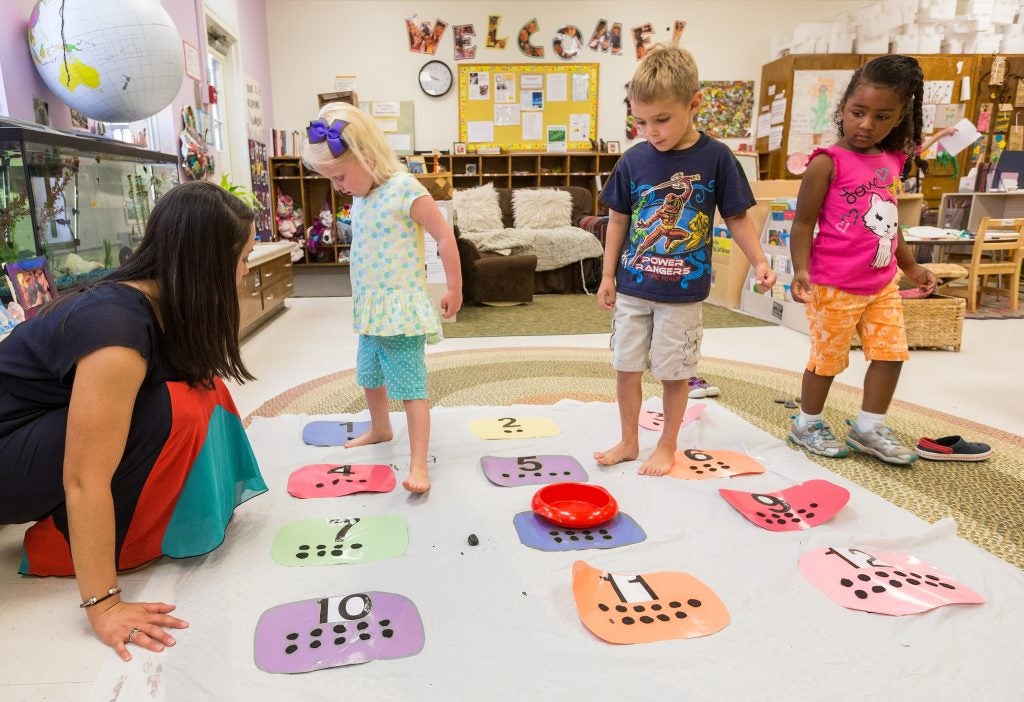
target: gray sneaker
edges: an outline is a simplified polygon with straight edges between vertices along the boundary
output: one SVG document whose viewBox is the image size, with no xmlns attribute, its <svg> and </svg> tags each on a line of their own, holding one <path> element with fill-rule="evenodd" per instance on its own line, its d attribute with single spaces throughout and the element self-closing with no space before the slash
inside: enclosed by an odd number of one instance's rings
<svg viewBox="0 0 1024 702">
<path fill-rule="evenodd" d="M 793 417 L 792 426 L 787 438 L 791 441 L 814 454 L 829 457 L 846 457 L 849 453 L 847 447 L 837 440 L 826 423 L 821 420 L 801 429 L 798 424 L 798 417 Z"/>
<path fill-rule="evenodd" d="M 913 450 L 902 445 L 895 436 L 891 428 L 881 424 L 873 430 L 868 432 L 862 432 L 858 430 L 856 424 L 853 420 L 847 419 L 846 422 L 849 427 L 848 437 L 846 441 L 847 445 L 860 452 L 871 455 L 887 463 L 897 465 L 907 465 L 915 461 L 917 457 Z"/>
</svg>

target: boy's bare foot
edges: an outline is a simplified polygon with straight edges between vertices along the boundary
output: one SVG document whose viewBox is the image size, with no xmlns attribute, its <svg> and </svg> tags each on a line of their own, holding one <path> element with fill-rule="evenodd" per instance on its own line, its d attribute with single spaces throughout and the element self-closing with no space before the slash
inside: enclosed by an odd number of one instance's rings
<svg viewBox="0 0 1024 702">
<path fill-rule="evenodd" d="M 428 491 L 431 486 L 427 466 L 419 468 L 411 468 L 409 478 L 403 481 L 403 487 L 408 491 L 414 493 L 423 493 Z"/>
<path fill-rule="evenodd" d="M 376 430 L 371 427 L 369 431 L 359 436 L 345 442 L 344 447 L 349 448 L 385 442 L 392 440 L 393 434 L 389 426 L 386 430 Z"/>
<path fill-rule="evenodd" d="M 639 454 L 639 448 L 638 444 L 621 441 L 613 447 L 607 450 L 594 452 L 593 456 L 598 463 L 602 465 L 608 466 L 627 461 L 635 460 Z"/>
<path fill-rule="evenodd" d="M 658 446 L 651 455 L 638 470 L 639 475 L 662 476 L 668 473 L 674 460 L 674 451 L 667 447 Z"/>
</svg>

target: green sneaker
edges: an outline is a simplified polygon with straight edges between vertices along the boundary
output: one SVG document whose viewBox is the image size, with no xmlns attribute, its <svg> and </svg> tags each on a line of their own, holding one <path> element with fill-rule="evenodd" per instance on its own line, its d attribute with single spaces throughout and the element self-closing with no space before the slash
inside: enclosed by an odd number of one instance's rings
<svg viewBox="0 0 1024 702">
<path fill-rule="evenodd" d="M 816 422 L 802 429 L 798 426 L 798 417 L 793 417 L 792 426 L 787 438 L 799 446 L 817 455 L 836 458 L 848 456 L 849 452 L 846 446 L 837 440 L 826 423 L 822 421 Z"/>
<path fill-rule="evenodd" d="M 858 430 L 855 422 L 847 418 L 846 423 L 850 427 L 846 444 L 859 452 L 871 455 L 887 463 L 895 465 L 908 465 L 918 459 L 913 450 L 901 444 L 890 427 L 881 424 L 872 431 L 862 432 Z"/>
</svg>

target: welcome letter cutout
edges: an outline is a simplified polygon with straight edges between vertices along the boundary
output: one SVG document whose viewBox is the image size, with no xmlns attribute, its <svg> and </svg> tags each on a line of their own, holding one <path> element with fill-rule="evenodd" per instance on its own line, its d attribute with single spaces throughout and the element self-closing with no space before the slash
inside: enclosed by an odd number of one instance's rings
<svg viewBox="0 0 1024 702">
<path fill-rule="evenodd" d="M 593 527 L 581 528 L 569 528 L 555 524 L 531 511 L 518 513 L 514 517 L 513 522 L 522 545 L 544 551 L 560 551 L 614 548 L 644 541 L 647 533 L 627 514 L 620 512 L 611 520 Z"/>
<path fill-rule="evenodd" d="M 298 601 L 273 607 L 262 614 L 257 624 L 254 643 L 254 656 L 257 667 L 269 673 L 296 673 L 366 662 L 379 659 L 392 659 L 415 655 L 423 648 L 425 637 L 422 621 L 414 603 L 406 597 L 392 593 L 371 591 L 362 593 Z"/>
<path fill-rule="evenodd" d="M 765 472 L 765 467 L 749 455 L 734 451 L 694 449 L 688 449 L 675 452 L 675 459 L 668 473 L 671 477 L 689 480 L 702 480 L 729 477 L 744 474 L 759 474 Z"/>
<path fill-rule="evenodd" d="M 479 438 L 492 440 L 505 439 L 518 439 L 541 438 L 560 434 L 560 429 L 554 421 L 545 417 L 501 417 L 475 420 L 470 425 L 471 432 Z"/>
<path fill-rule="evenodd" d="M 944 605 L 957 604 L 977 604 L 985 601 L 983 596 L 925 562 L 909 554 L 889 552 L 870 553 L 854 548 L 833 548 L 810 551 L 800 558 L 799 567 L 806 578 L 828 597 L 846 608 L 868 612 L 898 616 L 921 613 Z"/>
<path fill-rule="evenodd" d="M 546 484 L 558 482 L 588 482 L 589 477 L 585 470 L 574 457 L 566 455 L 536 455 L 532 456 L 512 457 L 484 456 L 480 460 L 484 474 L 490 482 L 503 487 Z"/>
<path fill-rule="evenodd" d="M 660 412 L 647 410 L 640 410 L 639 426 L 644 429 L 660 431 L 664 424 L 664 414 Z M 705 409 L 705 404 L 699 403 L 688 407 L 685 412 L 680 426 L 684 427 L 698 419 Z"/>
<path fill-rule="evenodd" d="M 305 444 L 317 446 L 342 446 L 349 440 L 357 437 L 369 430 L 371 422 L 367 421 L 314 421 L 306 424 L 303 429 L 302 437 Z"/>
<path fill-rule="evenodd" d="M 404 553 L 408 544 L 408 535 L 406 521 L 399 515 L 379 515 L 367 517 L 339 519 L 312 519 L 289 523 L 279 529 L 272 545 L 272 557 L 275 562 L 289 566 L 306 566 L 364 562 L 397 557 Z"/>
<path fill-rule="evenodd" d="M 361 492 L 391 492 L 397 484 L 392 466 L 380 464 L 312 464 L 297 469 L 288 477 L 287 492 L 297 498 L 315 498 L 338 497 Z"/>
<path fill-rule="evenodd" d="M 576 561 L 573 566 L 573 591 L 578 613 L 586 628 L 600 638 L 611 643 L 631 644 L 673 639 L 700 637 L 718 632 L 729 623 L 729 614 L 724 604 L 708 586 L 692 576 L 679 572 L 662 572 L 642 574 L 612 574 L 593 568 L 583 561 Z"/>
<path fill-rule="evenodd" d="M 765 529 L 778 532 L 795 531 L 812 528 L 828 521 L 847 504 L 850 494 L 848 490 L 825 480 L 816 479 L 772 493 L 751 493 L 721 488 L 719 492 L 723 498 L 752 523 Z"/>
</svg>

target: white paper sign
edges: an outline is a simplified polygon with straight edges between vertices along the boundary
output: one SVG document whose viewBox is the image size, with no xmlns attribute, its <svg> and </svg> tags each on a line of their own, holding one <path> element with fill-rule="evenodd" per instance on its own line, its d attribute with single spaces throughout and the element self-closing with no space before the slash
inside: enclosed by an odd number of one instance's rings
<svg viewBox="0 0 1024 702">
<path fill-rule="evenodd" d="M 568 77 L 566 73 L 552 73 L 547 76 L 547 102 L 565 101 L 567 99 L 568 83 Z"/>
<path fill-rule="evenodd" d="M 964 149 L 973 144 L 978 138 L 982 136 L 973 123 L 965 118 L 955 125 L 956 132 L 952 135 L 941 137 L 937 143 L 942 146 L 944 150 L 952 156 L 956 156 Z"/>
<path fill-rule="evenodd" d="M 489 143 L 494 141 L 494 123 L 491 121 L 471 121 L 467 123 L 467 142 L 474 142 Z"/>
</svg>

